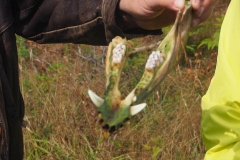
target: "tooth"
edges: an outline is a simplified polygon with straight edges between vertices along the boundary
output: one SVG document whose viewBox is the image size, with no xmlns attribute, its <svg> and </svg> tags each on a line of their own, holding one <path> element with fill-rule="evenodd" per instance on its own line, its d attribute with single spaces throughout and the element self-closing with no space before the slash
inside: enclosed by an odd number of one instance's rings
<svg viewBox="0 0 240 160">
<path fill-rule="evenodd" d="M 100 107 L 104 102 L 104 99 L 103 99 L 94 93 L 93 91 L 89 90 L 88 89 L 88 93 L 90 98 L 95 105 L 96 107 Z"/>
<path fill-rule="evenodd" d="M 159 66 L 160 62 L 161 61 L 156 61 L 156 66 Z"/>
<path fill-rule="evenodd" d="M 124 45 L 122 45 L 122 49 L 125 51 L 126 50 L 126 46 Z"/>
<path fill-rule="evenodd" d="M 140 104 L 133 106 L 130 107 L 130 112 L 132 116 L 135 115 L 145 108 L 147 104 L 145 103 L 141 103 L 143 104 Z"/>
<path fill-rule="evenodd" d="M 125 51 L 123 50 L 119 53 L 123 56 L 125 55 Z"/>
<path fill-rule="evenodd" d="M 148 69 L 150 64 L 147 62 L 145 66 L 145 68 L 147 68 Z"/>
<path fill-rule="evenodd" d="M 164 61 L 164 57 L 161 57 L 160 62 L 163 62 Z"/>
<path fill-rule="evenodd" d="M 113 63 L 117 63 L 118 61 L 117 60 L 118 58 L 117 57 L 113 57 Z"/>
<path fill-rule="evenodd" d="M 149 58 L 149 59 L 153 59 L 154 57 L 154 55 L 152 53 Z"/>
<path fill-rule="evenodd" d="M 137 98 L 135 95 L 133 98 L 133 102 L 136 102 Z"/>
</svg>

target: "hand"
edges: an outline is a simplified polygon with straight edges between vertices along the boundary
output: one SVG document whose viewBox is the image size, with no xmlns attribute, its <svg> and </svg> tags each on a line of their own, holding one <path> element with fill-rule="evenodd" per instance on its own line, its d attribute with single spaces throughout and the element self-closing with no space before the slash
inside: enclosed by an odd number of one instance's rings
<svg viewBox="0 0 240 160">
<path fill-rule="evenodd" d="M 175 20 L 177 12 L 184 9 L 185 0 L 120 0 L 119 6 L 120 10 L 124 12 L 129 15 L 128 18 L 128 22 L 132 21 L 133 22 L 138 26 L 145 29 L 150 30 L 158 29 L 164 27 L 165 27 L 173 23 Z M 200 23 L 206 20 L 210 15 L 211 14 L 213 5 L 212 0 L 191 0 L 192 6 L 194 10 L 193 26 L 195 26 Z"/>
<path fill-rule="evenodd" d="M 194 16 L 192 26 L 196 26 L 202 22 L 203 22 L 208 19 L 212 12 L 212 11 L 214 4 L 217 1 L 211 0 L 191 0 L 193 9 L 194 9 Z"/>
</svg>

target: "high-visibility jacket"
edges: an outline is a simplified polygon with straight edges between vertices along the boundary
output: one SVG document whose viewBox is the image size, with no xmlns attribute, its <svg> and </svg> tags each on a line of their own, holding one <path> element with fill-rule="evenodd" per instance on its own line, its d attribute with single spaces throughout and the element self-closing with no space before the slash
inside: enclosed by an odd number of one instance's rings
<svg viewBox="0 0 240 160">
<path fill-rule="evenodd" d="M 207 152 L 205 156 L 205 160 L 240 160 L 240 0 L 232 0 L 225 16 L 222 26 L 220 36 L 218 52 L 217 64 L 215 74 L 211 82 L 208 90 L 206 94 L 202 99 L 202 120 L 201 124 L 202 138 L 207 150 Z"/>
</svg>

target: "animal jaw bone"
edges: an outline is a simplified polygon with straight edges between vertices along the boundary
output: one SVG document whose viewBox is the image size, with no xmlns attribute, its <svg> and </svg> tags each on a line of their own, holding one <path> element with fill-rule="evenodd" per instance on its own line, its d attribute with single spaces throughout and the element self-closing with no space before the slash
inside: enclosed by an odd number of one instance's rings
<svg viewBox="0 0 240 160">
<path fill-rule="evenodd" d="M 107 54 L 106 59 L 106 90 L 103 99 L 94 94 L 92 91 L 89 91 L 89 95 L 94 104 L 98 107 L 97 109 L 101 116 L 101 121 L 103 122 L 103 126 L 111 131 L 118 128 L 128 119 L 129 119 L 134 115 L 138 113 L 148 105 L 143 102 L 147 97 L 163 80 L 170 71 L 177 65 L 179 61 L 182 56 L 182 52 L 181 52 L 186 44 L 189 29 L 192 22 L 192 11 L 191 4 L 185 7 L 184 12 L 180 11 L 177 15 L 176 20 L 171 30 L 156 50 L 152 52 L 148 59 L 146 64 L 144 73 L 141 79 L 137 85 L 129 94 L 125 99 L 122 99 L 121 94 L 118 88 L 120 80 L 122 70 L 124 62 L 127 56 L 126 51 L 126 39 L 122 39 L 121 37 L 115 37 L 109 45 Z"/>
</svg>

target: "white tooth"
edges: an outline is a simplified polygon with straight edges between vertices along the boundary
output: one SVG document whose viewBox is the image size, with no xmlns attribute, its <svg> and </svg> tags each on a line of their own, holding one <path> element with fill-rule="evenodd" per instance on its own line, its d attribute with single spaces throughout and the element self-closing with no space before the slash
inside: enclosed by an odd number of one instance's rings
<svg viewBox="0 0 240 160">
<path fill-rule="evenodd" d="M 122 58 L 121 54 L 120 56 L 119 54 L 118 61 L 121 62 Z"/>
<path fill-rule="evenodd" d="M 149 57 L 149 59 L 153 59 L 154 57 L 152 53 Z"/>
<path fill-rule="evenodd" d="M 124 56 L 124 52 L 122 51 L 120 51 L 120 55 L 123 56 Z"/>
<path fill-rule="evenodd" d="M 130 112 L 132 116 L 135 115 L 145 108 L 147 104 L 145 103 L 141 103 L 143 104 L 140 104 L 133 106 L 130 107 Z"/>
<path fill-rule="evenodd" d="M 117 58 L 113 60 L 113 63 L 118 64 L 119 63 Z"/>
<path fill-rule="evenodd" d="M 145 68 L 149 68 L 149 67 L 151 63 L 149 62 L 147 62 L 145 66 Z"/>
<path fill-rule="evenodd" d="M 146 63 L 145 68 L 149 68 L 148 65 L 149 67 L 148 63 Z"/>
<path fill-rule="evenodd" d="M 155 67 L 152 63 L 149 68 L 153 70 Z"/>
<path fill-rule="evenodd" d="M 113 53 L 116 53 L 117 52 L 117 48 L 116 47 L 113 49 Z"/>
<path fill-rule="evenodd" d="M 145 66 L 145 68 L 153 69 L 155 66 L 155 61 L 151 60 L 149 60 Z"/>
<path fill-rule="evenodd" d="M 118 63 L 120 63 L 122 59 L 121 55 L 119 58 L 118 56 Z"/>
<path fill-rule="evenodd" d="M 122 49 L 125 51 L 126 50 L 126 46 L 124 45 L 122 45 Z"/>
<path fill-rule="evenodd" d="M 103 99 L 94 93 L 93 91 L 89 90 L 88 89 L 88 93 L 90 98 L 95 105 L 96 107 L 100 107 L 104 102 L 104 99 Z"/>
<path fill-rule="evenodd" d="M 151 64 L 155 66 L 155 60 L 153 60 L 152 59 Z"/>
<path fill-rule="evenodd" d="M 160 62 L 163 62 L 164 61 L 164 57 L 161 57 L 160 60 Z"/>
<path fill-rule="evenodd" d="M 154 63 L 154 59 L 150 59 L 149 63 L 152 64 Z"/>
<path fill-rule="evenodd" d="M 135 95 L 133 98 L 133 102 L 136 102 L 137 98 Z"/>
<path fill-rule="evenodd" d="M 151 53 L 154 55 L 157 55 L 157 51 L 155 51 Z"/>
<path fill-rule="evenodd" d="M 113 63 L 117 63 L 116 60 L 117 62 L 117 58 L 115 57 L 113 57 Z"/>
<path fill-rule="evenodd" d="M 123 57 L 125 55 L 125 51 L 123 50 L 120 52 Z"/>
</svg>

